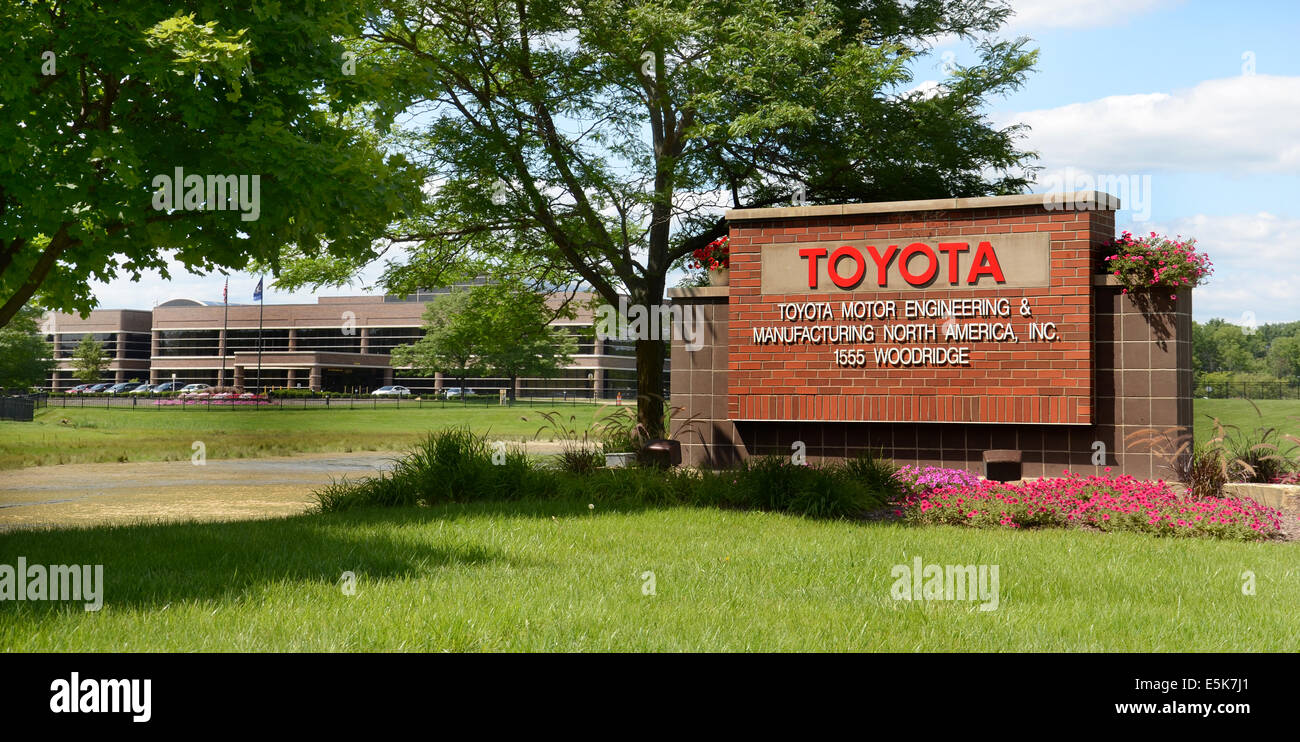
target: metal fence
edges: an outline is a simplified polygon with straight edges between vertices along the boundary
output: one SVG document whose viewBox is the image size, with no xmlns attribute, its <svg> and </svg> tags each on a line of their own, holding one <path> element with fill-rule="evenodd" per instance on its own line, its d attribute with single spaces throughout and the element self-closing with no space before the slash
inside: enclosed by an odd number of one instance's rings
<svg viewBox="0 0 1300 742">
<path fill-rule="evenodd" d="M 159 397 L 155 395 L 55 395 L 50 397 L 49 406 L 60 408 L 110 409 L 152 411 L 203 411 L 207 412 L 312 409 L 482 409 L 503 406 L 552 408 L 562 406 L 597 405 L 632 405 L 636 403 L 635 395 L 617 396 L 613 399 L 593 399 L 589 396 L 567 395 L 502 398 L 495 389 L 489 393 L 477 393 L 452 397 L 427 395 L 387 396 L 356 394 L 277 395 L 258 400 L 215 400 L 211 398 Z"/>
<path fill-rule="evenodd" d="M 0 398 L 0 420 L 29 421 L 34 419 L 35 410 L 46 406 L 48 395 L 43 394 L 7 396 Z"/>
<path fill-rule="evenodd" d="M 1300 399 L 1300 380 L 1288 381 L 1252 381 L 1202 382 L 1193 392 L 1193 396 L 1216 399 L 1240 398 L 1258 400 Z"/>
</svg>

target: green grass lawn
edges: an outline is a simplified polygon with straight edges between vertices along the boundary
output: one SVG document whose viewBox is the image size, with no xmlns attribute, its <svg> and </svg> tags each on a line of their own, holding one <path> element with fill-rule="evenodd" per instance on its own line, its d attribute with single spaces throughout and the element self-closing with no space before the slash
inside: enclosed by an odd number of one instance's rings
<svg viewBox="0 0 1300 742">
<path fill-rule="evenodd" d="M 34 423 L 0 421 L 0 470 L 39 465 L 128 461 L 186 460 L 192 455 L 192 441 L 203 440 L 209 458 L 220 459 L 286 455 L 301 452 L 341 452 L 371 450 L 405 450 L 434 429 L 463 425 L 505 439 L 519 440 L 532 437 L 543 424 L 539 413 L 553 409 L 565 417 L 576 415 L 580 427 L 588 427 L 597 413 L 609 407 L 584 404 L 547 407 L 480 405 L 459 406 L 453 403 L 444 407 L 387 409 L 215 409 L 211 410 L 171 408 L 156 409 L 50 408 L 38 412 Z"/>
<path fill-rule="evenodd" d="M 1300 400 L 1257 400 L 1259 415 L 1249 401 L 1238 399 L 1197 399 L 1194 404 L 1195 412 L 1195 434 L 1197 440 L 1206 440 L 1214 435 L 1212 418 L 1218 417 L 1222 423 L 1237 425 L 1244 432 L 1252 432 L 1260 426 L 1277 428 L 1280 432 L 1300 436 Z"/>
<path fill-rule="evenodd" d="M 1248 544 L 1067 531 L 1015 532 L 814 520 L 756 512 L 671 508 L 616 512 L 554 502 L 446 506 L 432 509 L 377 509 L 259 521 L 16 532 L 0 535 L 0 565 L 24 555 L 29 564 L 104 564 L 103 610 L 87 613 L 80 604 L 0 601 L 0 651 L 680 650 L 1105 651 L 1300 651 L 1300 544 Z M 975 602 L 892 600 L 892 568 L 919 556 L 928 564 L 997 564 L 1001 602 L 995 611 L 979 611 Z M 337 582 L 346 570 L 356 574 L 356 595 L 346 596 Z M 1241 574 L 1249 569 L 1256 576 L 1256 595 L 1243 595 Z M 642 594 L 645 572 L 654 572 L 655 596 Z"/>
<path fill-rule="evenodd" d="M 451 403 L 444 408 L 409 409 L 302 409 L 224 410 L 51 408 L 39 412 L 34 423 L 0 421 L 0 470 L 36 465 L 189 459 L 193 440 L 204 440 L 209 458 L 236 458 L 285 455 L 301 452 L 340 452 L 364 450 L 406 450 L 430 430 L 461 425 L 505 439 L 531 438 L 541 425 L 540 412 L 553 408 L 566 418 L 575 414 L 580 427 L 589 427 L 598 407 L 588 404 L 545 407 L 480 405 L 460 406 Z M 1259 424 L 1254 411 L 1245 400 L 1197 400 L 1195 404 L 1197 437 L 1202 441 L 1211 435 L 1210 415 L 1250 429 Z M 1300 400 L 1258 401 L 1265 423 L 1300 436 Z"/>
</svg>

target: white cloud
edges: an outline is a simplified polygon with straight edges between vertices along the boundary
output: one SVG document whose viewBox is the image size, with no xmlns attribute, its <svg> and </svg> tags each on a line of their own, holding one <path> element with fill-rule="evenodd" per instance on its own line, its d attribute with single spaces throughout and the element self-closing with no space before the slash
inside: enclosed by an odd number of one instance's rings
<svg viewBox="0 0 1300 742">
<path fill-rule="evenodd" d="M 1290 219 L 1267 213 L 1220 216 L 1198 215 L 1151 227 L 1147 231 L 1196 238 L 1198 250 L 1208 253 L 1214 265 L 1214 273 L 1206 284 L 1194 290 L 1193 311 L 1199 322 L 1218 317 L 1242 324 L 1250 311 L 1259 323 L 1300 321 L 1300 253 L 1294 246 L 1300 238 L 1300 219 Z"/>
<path fill-rule="evenodd" d="M 1013 0 L 1010 4 L 1015 12 L 1008 25 L 1011 31 L 1019 31 L 1031 28 L 1094 28 L 1124 24 L 1143 14 L 1180 4 L 1181 0 Z"/>
<path fill-rule="evenodd" d="M 1022 112 L 1006 118 L 1002 123 L 1024 123 L 1032 127 L 1024 146 L 1038 151 L 1046 167 L 1074 167 L 1097 172 L 1126 173 L 1159 171 L 1172 172 L 1215 172 L 1234 175 L 1258 173 L 1300 174 L 1300 77 L 1244 75 L 1238 77 L 1204 81 L 1185 91 L 1117 96 L 1050 109 Z"/>
<path fill-rule="evenodd" d="M 949 91 L 943 84 L 936 80 L 924 80 L 918 84 L 904 91 L 900 96 L 905 97 L 918 93 L 922 100 L 928 100 L 938 95 L 945 94 Z"/>
</svg>

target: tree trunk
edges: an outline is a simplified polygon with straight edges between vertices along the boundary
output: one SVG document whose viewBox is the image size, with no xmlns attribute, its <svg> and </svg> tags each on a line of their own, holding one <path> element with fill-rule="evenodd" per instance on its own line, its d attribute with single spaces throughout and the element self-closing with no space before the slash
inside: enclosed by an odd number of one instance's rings
<svg viewBox="0 0 1300 742">
<path fill-rule="evenodd" d="M 0 328 L 6 326 L 10 321 L 37 291 L 64 251 L 74 243 L 67 233 L 67 224 L 63 224 L 55 233 L 26 278 L 0 306 Z M 4 268 L 7 272 L 14 255 L 26 242 L 17 238 L 6 251 Z"/>
<path fill-rule="evenodd" d="M 637 411 L 638 421 L 647 432 L 649 438 L 665 438 L 664 422 L 663 373 L 665 341 L 661 339 L 637 339 L 636 344 L 637 389 Z"/>
</svg>

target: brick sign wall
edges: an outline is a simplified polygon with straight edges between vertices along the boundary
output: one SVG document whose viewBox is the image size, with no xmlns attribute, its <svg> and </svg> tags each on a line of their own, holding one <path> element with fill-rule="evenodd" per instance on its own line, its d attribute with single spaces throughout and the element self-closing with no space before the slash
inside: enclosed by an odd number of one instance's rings
<svg viewBox="0 0 1300 742">
<path fill-rule="evenodd" d="M 728 351 L 728 418 L 739 420 L 1090 424 L 1094 419 L 1094 356 L 1092 282 L 1095 250 L 1115 233 L 1111 208 L 1051 211 L 1037 197 L 999 198 L 916 203 L 876 204 L 729 212 L 731 252 Z"/>
</svg>

